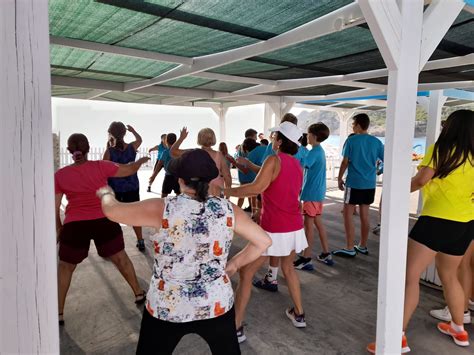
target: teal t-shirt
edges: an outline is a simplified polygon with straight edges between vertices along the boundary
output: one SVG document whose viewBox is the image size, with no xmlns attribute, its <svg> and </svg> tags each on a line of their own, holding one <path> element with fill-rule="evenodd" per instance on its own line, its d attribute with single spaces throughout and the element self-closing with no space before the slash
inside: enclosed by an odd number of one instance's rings
<svg viewBox="0 0 474 355">
<path fill-rule="evenodd" d="M 162 155 L 165 150 L 168 149 L 163 143 L 160 143 L 158 146 L 157 160 L 161 160 Z"/>
<path fill-rule="evenodd" d="M 257 165 L 262 166 L 263 165 L 264 157 L 266 152 L 267 146 L 260 145 L 255 148 L 250 152 L 248 154 L 247 158 L 253 163 Z"/>
<path fill-rule="evenodd" d="M 306 156 L 303 160 L 302 164 L 304 171 L 303 185 L 300 200 L 305 201 L 321 202 L 324 200 L 326 192 L 326 161 L 325 152 L 321 145 L 317 145 L 310 150 L 309 150 Z"/>
<path fill-rule="evenodd" d="M 241 184 L 244 183 L 249 183 L 253 182 L 256 176 L 256 174 L 252 171 L 250 171 L 246 174 L 242 172 L 242 171 L 238 169 L 238 179 Z M 236 154 L 235 157 L 236 158 L 240 157 L 244 157 L 248 158 L 248 156 L 239 150 Z"/>
<path fill-rule="evenodd" d="M 298 150 L 298 151 L 294 156 L 300 163 L 302 167 L 303 169 L 304 167 L 304 160 L 307 155 L 309 151 L 307 148 L 301 145 Z"/>
<path fill-rule="evenodd" d="M 347 187 L 358 189 L 372 189 L 376 187 L 376 164 L 378 160 L 383 161 L 384 157 L 384 147 L 382 142 L 377 138 L 368 134 L 357 134 L 348 138 L 343 149 L 343 157 L 348 158 L 349 160 L 348 172 L 346 182 Z"/>
<path fill-rule="evenodd" d="M 170 154 L 170 150 L 167 148 L 165 148 L 162 152 L 159 160 L 162 161 L 166 176 L 167 175 L 171 175 L 168 170 L 168 166 L 172 158 Z"/>
<path fill-rule="evenodd" d="M 275 155 L 275 151 L 273 150 L 272 143 L 270 143 L 267 147 L 266 145 L 266 149 L 262 157 L 262 160 L 260 166 L 263 165 L 263 164 L 267 157 L 272 156 L 270 155 Z"/>
</svg>

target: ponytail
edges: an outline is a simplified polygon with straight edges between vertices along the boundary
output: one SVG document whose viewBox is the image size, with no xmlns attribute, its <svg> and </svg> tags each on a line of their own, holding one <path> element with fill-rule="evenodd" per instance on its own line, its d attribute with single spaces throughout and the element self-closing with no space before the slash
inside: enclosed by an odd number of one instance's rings
<svg viewBox="0 0 474 355">
<path fill-rule="evenodd" d="M 195 181 L 191 180 L 189 181 L 185 181 L 185 185 L 195 190 L 196 194 L 196 199 L 200 202 L 204 202 L 207 200 L 208 196 L 209 183 L 208 182 L 200 181 Z"/>
<path fill-rule="evenodd" d="M 78 163 L 83 161 L 85 157 L 83 153 L 80 151 L 74 151 L 72 154 L 72 158 L 74 162 Z"/>
<path fill-rule="evenodd" d="M 89 151 L 90 147 L 89 148 L 89 143 L 85 135 L 79 133 L 75 133 L 70 136 L 67 143 L 68 147 L 68 151 L 72 154 L 72 158 L 75 163 L 82 162 L 86 160 L 86 156 Z"/>
</svg>

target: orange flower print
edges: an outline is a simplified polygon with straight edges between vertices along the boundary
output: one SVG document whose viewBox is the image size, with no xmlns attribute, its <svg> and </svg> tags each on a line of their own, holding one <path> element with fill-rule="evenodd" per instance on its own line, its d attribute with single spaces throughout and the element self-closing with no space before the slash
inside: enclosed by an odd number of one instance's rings
<svg viewBox="0 0 474 355">
<path fill-rule="evenodd" d="M 146 306 L 146 308 L 149 313 L 149 314 L 153 316 L 154 312 L 154 311 L 151 306 L 149 302 L 150 301 L 147 301 Z"/>
<path fill-rule="evenodd" d="M 167 229 L 169 228 L 169 224 L 168 219 L 163 219 L 162 222 L 162 228 Z"/>
<path fill-rule="evenodd" d="M 219 242 L 218 241 L 214 241 L 213 250 L 214 255 L 217 256 L 221 256 L 223 252 L 223 247 L 222 249 L 219 245 Z"/>
<path fill-rule="evenodd" d="M 226 276 L 228 275 L 224 275 L 223 278 L 225 284 L 226 282 L 226 285 L 229 281 L 228 277 Z"/>
<path fill-rule="evenodd" d="M 232 222 L 232 217 L 227 217 L 227 227 L 232 227 L 233 223 Z"/>
<path fill-rule="evenodd" d="M 223 309 L 220 305 L 220 302 L 216 302 L 215 304 L 214 311 L 215 316 L 219 316 L 223 314 L 224 314 L 225 310 L 225 306 Z"/>
<path fill-rule="evenodd" d="M 164 291 L 164 287 L 165 283 L 164 280 L 160 280 L 158 285 L 158 289 L 161 291 Z"/>
<path fill-rule="evenodd" d="M 160 248 L 158 242 L 154 241 L 154 250 L 156 254 L 159 254 L 160 250 Z"/>
</svg>

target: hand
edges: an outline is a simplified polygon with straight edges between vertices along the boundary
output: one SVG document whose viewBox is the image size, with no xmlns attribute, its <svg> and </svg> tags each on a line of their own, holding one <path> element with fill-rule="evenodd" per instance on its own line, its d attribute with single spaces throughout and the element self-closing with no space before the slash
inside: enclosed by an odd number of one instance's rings
<svg viewBox="0 0 474 355">
<path fill-rule="evenodd" d="M 260 211 L 260 209 L 256 209 L 253 213 L 251 218 L 255 223 L 260 224 L 261 209 Z"/>
<path fill-rule="evenodd" d="M 188 132 L 187 127 L 183 127 L 180 132 L 180 137 L 178 138 L 182 141 L 186 139 L 189 133 L 189 130 Z"/>
<path fill-rule="evenodd" d="M 345 184 L 343 180 L 342 179 L 338 179 L 338 186 L 341 191 L 344 191 L 345 189 Z"/>
<path fill-rule="evenodd" d="M 231 277 L 239 270 L 233 261 L 234 260 L 229 260 L 227 264 L 225 270 L 226 274 L 230 277 Z"/>
<path fill-rule="evenodd" d="M 137 160 L 137 162 L 141 165 L 145 163 L 150 160 L 150 157 L 146 156 L 144 157 L 142 157 Z"/>
<path fill-rule="evenodd" d="M 133 132 L 131 133 L 135 132 L 135 130 L 132 126 L 128 125 L 126 127 L 128 131 Z"/>
<path fill-rule="evenodd" d="M 249 160 L 246 158 L 242 157 L 238 157 L 237 159 L 237 163 L 246 167 L 249 163 Z"/>
<path fill-rule="evenodd" d="M 97 190 L 96 195 L 100 198 L 98 199 L 102 199 L 103 196 L 107 194 L 110 194 L 115 197 L 115 196 L 114 192 L 110 186 L 107 185 L 102 187 Z"/>
</svg>

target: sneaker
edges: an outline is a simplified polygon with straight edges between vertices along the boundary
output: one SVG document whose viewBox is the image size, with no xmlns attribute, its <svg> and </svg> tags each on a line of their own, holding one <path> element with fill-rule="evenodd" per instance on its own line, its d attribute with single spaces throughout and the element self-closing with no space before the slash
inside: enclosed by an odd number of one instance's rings
<svg viewBox="0 0 474 355">
<path fill-rule="evenodd" d="M 145 251 L 146 247 L 145 249 L 145 244 L 143 239 L 139 240 L 137 240 L 137 242 L 136 246 L 139 250 L 140 251 Z"/>
<path fill-rule="evenodd" d="M 356 256 L 357 254 L 355 249 L 350 250 L 345 248 L 341 248 L 343 249 L 339 249 L 332 252 L 332 255 L 336 256 L 347 257 L 352 258 Z"/>
<path fill-rule="evenodd" d="M 252 212 L 252 210 L 251 206 L 249 206 L 244 209 L 242 210 L 245 212 Z"/>
<path fill-rule="evenodd" d="M 458 332 L 457 332 L 451 327 L 450 323 L 446 323 L 440 322 L 437 326 L 438 330 L 442 333 L 451 336 L 453 340 L 458 346 L 462 346 L 464 347 L 469 346 L 469 339 L 468 334 L 465 330 Z"/>
<path fill-rule="evenodd" d="M 408 345 L 406 336 L 404 334 L 402 337 L 401 353 L 407 353 L 411 351 L 411 350 Z M 376 353 L 376 344 L 375 342 L 373 343 L 368 344 L 367 349 L 368 352 L 374 354 Z"/>
<path fill-rule="evenodd" d="M 469 310 L 474 311 L 474 302 L 470 299 L 469 298 L 468 308 Z"/>
<path fill-rule="evenodd" d="M 378 225 L 376 226 L 372 229 L 372 233 L 376 235 L 379 235 L 380 233 L 380 228 L 381 228 L 380 224 L 376 224 Z"/>
<path fill-rule="evenodd" d="M 305 328 L 306 326 L 305 317 L 304 313 L 300 315 L 297 315 L 295 310 L 293 306 L 292 308 L 287 308 L 285 312 L 285 313 L 287 316 L 292 322 L 295 327 L 300 328 Z"/>
<path fill-rule="evenodd" d="M 236 331 L 238 342 L 239 344 L 245 342 L 247 339 L 244 333 L 244 330 L 243 325 L 236 330 Z"/>
<path fill-rule="evenodd" d="M 151 192 L 151 186 L 148 186 L 147 191 L 147 192 Z"/>
<path fill-rule="evenodd" d="M 324 263 L 329 266 L 333 266 L 334 264 L 334 260 L 333 262 L 332 255 L 329 253 L 321 253 L 321 254 L 317 256 L 317 260 L 323 263 Z"/>
<path fill-rule="evenodd" d="M 251 283 L 257 288 L 272 292 L 277 292 L 278 290 L 278 282 L 277 280 L 269 281 L 266 275 L 262 280 L 255 280 Z"/>
<path fill-rule="evenodd" d="M 314 270 L 314 267 L 311 261 L 311 258 L 306 258 L 302 256 L 299 256 L 297 260 L 293 263 L 295 268 L 299 270 L 311 271 Z"/>
<path fill-rule="evenodd" d="M 355 251 L 364 255 L 368 255 L 369 254 L 368 249 L 367 247 L 363 247 L 359 245 L 355 245 L 354 248 Z"/>
<path fill-rule="evenodd" d="M 452 319 L 448 306 L 444 307 L 446 308 L 440 309 L 432 310 L 428 313 L 435 318 L 446 322 L 450 322 Z M 464 313 L 463 322 L 465 324 L 470 324 L 471 322 L 471 315 L 469 311 L 465 311 Z"/>
</svg>

